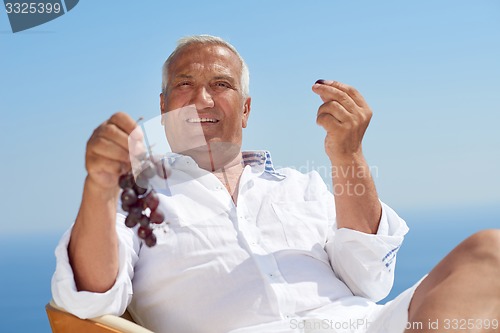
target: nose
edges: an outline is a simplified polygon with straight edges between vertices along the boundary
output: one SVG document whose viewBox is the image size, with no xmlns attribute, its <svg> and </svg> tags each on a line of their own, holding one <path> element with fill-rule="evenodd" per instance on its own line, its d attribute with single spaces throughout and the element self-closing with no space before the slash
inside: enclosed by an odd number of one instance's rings
<svg viewBox="0 0 500 333">
<path fill-rule="evenodd" d="M 196 107 L 197 110 L 201 110 L 206 108 L 210 108 L 214 107 L 214 102 L 212 96 L 206 88 L 202 86 L 202 87 L 198 88 L 194 96 L 194 103 Z"/>
</svg>

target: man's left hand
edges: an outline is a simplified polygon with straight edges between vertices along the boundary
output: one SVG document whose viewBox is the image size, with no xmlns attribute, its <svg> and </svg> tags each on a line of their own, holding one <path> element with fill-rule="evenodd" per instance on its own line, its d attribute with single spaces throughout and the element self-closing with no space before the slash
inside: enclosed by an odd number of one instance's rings
<svg viewBox="0 0 500 333">
<path fill-rule="evenodd" d="M 371 119 L 372 111 L 362 96 L 355 88 L 339 82 L 324 80 L 319 80 L 313 85 L 312 90 L 321 97 L 324 103 L 319 107 L 316 122 L 326 130 L 327 134 L 325 140 L 325 149 L 327 154 L 331 160 L 362 154 L 362 139 Z"/>
</svg>

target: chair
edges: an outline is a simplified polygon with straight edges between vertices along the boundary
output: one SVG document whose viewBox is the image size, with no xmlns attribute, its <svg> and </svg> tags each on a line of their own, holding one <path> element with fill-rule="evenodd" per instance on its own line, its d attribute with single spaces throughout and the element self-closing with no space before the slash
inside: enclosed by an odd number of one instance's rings
<svg viewBox="0 0 500 333">
<path fill-rule="evenodd" d="M 145 328 L 134 323 L 128 311 L 121 317 L 110 315 L 104 315 L 96 318 L 88 319 L 81 319 L 56 306 L 52 299 L 45 307 L 51 327 L 53 333 L 128 333 L 153 333 L 153 332 Z"/>
</svg>

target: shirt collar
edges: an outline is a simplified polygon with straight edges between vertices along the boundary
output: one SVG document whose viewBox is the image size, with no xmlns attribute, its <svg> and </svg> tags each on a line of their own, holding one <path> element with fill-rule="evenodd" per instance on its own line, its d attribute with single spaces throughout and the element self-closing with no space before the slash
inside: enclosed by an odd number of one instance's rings
<svg viewBox="0 0 500 333">
<path fill-rule="evenodd" d="M 267 173 L 275 177 L 280 180 L 286 178 L 286 176 L 276 171 L 273 164 L 270 152 L 265 150 L 257 150 L 253 151 L 242 151 L 242 157 L 244 166 L 249 166 L 253 168 L 258 167 L 263 168 L 263 172 Z"/>
<path fill-rule="evenodd" d="M 280 180 L 285 179 L 287 176 L 275 170 L 272 160 L 270 152 L 265 150 L 255 150 L 251 151 L 242 151 L 242 161 L 244 166 L 250 166 L 252 169 L 256 169 L 264 173 L 264 172 Z M 176 160 L 184 158 L 191 158 L 182 154 L 174 153 L 169 153 L 161 159 L 163 160 L 167 160 L 170 166 L 174 164 Z"/>
</svg>

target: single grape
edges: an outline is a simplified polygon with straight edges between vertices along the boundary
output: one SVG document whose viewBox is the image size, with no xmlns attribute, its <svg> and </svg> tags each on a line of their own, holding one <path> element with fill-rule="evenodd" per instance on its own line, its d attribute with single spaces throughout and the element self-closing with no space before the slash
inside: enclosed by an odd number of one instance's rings
<svg viewBox="0 0 500 333">
<path fill-rule="evenodd" d="M 165 218 L 164 214 L 161 211 L 157 210 L 152 210 L 150 214 L 149 218 L 152 223 L 159 224 L 163 223 L 163 222 Z"/>
<path fill-rule="evenodd" d="M 144 184 L 144 182 L 140 182 L 142 183 L 141 185 L 135 184 L 134 183 L 133 189 L 137 194 L 142 195 L 146 193 L 148 188 L 148 184 L 147 180 Z"/>
<path fill-rule="evenodd" d="M 133 176 L 130 172 L 119 177 L 119 184 L 120 188 L 124 189 L 128 188 L 132 188 L 135 182 Z"/>
<path fill-rule="evenodd" d="M 126 204 L 126 205 L 130 206 L 136 203 L 138 199 L 137 195 L 134 190 L 130 188 L 127 188 L 123 190 L 121 196 L 122 203 Z"/>
<path fill-rule="evenodd" d="M 144 198 L 139 197 L 137 200 L 137 202 L 133 205 L 139 207 L 143 210 L 147 209 L 146 208 L 144 201 Z"/>
<path fill-rule="evenodd" d="M 136 212 L 132 213 L 129 212 L 128 216 L 125 219 L 125 225 L 130 228 L 136 227 L 134 226 L 138 223 L 139 223 L 140 220 L 142 215 L 142 210 L 138 216 Z M 136 207 L 131 207 L 131 212 L 134 208 Z"/>
<path fill-rule="evenodd" d="M 148 247 L 152 247 L 152 246 L 156 245 L 157 241 L 155 234 L 152 231 L 151 233 L 147 235 L 145 239 L 145 243 Z"/>
<path fill-rule="evenodd" d="M 140 219 L 139 220 L 139 224 L 144 227 L 145 227 L 149 226 L 150 220 L 146 215 L 142 215 Z"/>
<path fill-rule="evenodd" d="M 125 204 L 125 203 L 122 202 L 121 207 L 123 211 L 128 212 L 130 208 L 130 206 Z"/>
<path fill-rule="evenodd" d="M 125 225 L 130 228 L 133 228 L 138 222 L 138 220 L 132 215 L 128 215 L 125 220 Z"/>
<path fill-rule="evenodd" d="M 147 236 L 152 233 L 152 229 L 148 226 L 149 227 L 140 226 L 137 231 L 138 236 L 142 239 L 146 239 Z"/>
<path fill-rule="evenodd" d="M 159 204 L 159 200 L 158 196 L 154 190 L 152 190 L 143 198 L 145 206 L 151 209 L 151 211 L 152 211 L 156 210 Z"/>
<path fill-rule="evenodd" d="M 135 219 L 139 220 L 141 218 L 142 214 L 142 208 L 134 205 L 129 208 L 129 217 L 130 215 L 134 216 Z"/>
</svg>

